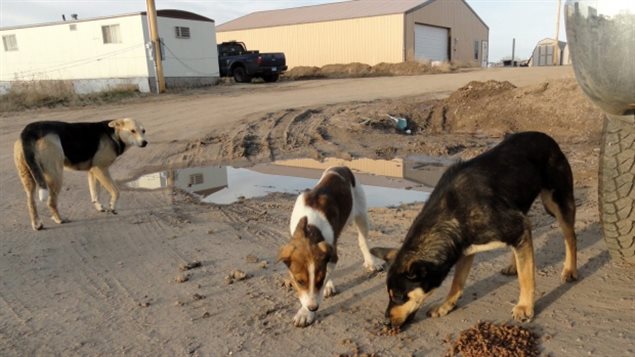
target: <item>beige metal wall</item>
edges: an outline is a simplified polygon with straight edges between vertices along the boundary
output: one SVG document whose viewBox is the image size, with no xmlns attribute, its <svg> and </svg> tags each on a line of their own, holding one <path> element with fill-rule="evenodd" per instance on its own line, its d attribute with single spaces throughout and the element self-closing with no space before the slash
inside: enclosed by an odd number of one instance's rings
<svg viewBox="0 0 635 357">
<path fill-rule="evenodd" d="M 488 41 L 489 30 L 468 7 L 462 0 L 437 0 L 419 9 L 406 14 L 405 25 L 405 34 L 406 56 L 408 60 L 414 59 L 414 27 L 415 23 L 419 24 L 437 26 L 450 29 L 450 59 L 453 61 L 458 61 L 466 63 L 480 64 L 483 60 L 481 50 L 481 41 Z M 479 40 L 479 59 L 474 61 L 474 42 Z"/>
<path fill-rule="evenodd" d="M 274 162 L 275 165 L 284 166 L 306 168 L 325 170 L 330 167 L 341 166 L 346 166 L 355 171 L 377 175 L 404 178 L 403 159 L 381 160 L 365 159 L 367 158 L 348 160 L 333 158 L 327 158 L 321 161 L 311 159 L 296 159 L 282 160 Z"/>
<path fill-rule="evenodd" d="M 217 32 L 217 43 L 234 40 L 244 42 L 249 49 L 256 49 L 262 52 L 284 52 L 286 57 L 289 68 L 297 66 L 322 66 L 328 64 L 347 63 L 358 62 L 373 65 L 382 62 L 396 63 L 404 61 L 404 18 L 403 14 L 334 21 L 284 26 L 258 29 L 250 29 L 238 31 Z"/>
</svg>

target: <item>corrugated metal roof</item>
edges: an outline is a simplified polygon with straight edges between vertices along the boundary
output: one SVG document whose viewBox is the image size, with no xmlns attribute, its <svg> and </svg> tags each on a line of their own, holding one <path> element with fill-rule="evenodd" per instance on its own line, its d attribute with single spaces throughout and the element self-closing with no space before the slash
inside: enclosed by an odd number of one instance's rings
<svg viewBox="0 0 635 357">
<path fill-rule="evenodd" d="M 394 14 L 405 13 L 418 7 L 434 0 L 354 0 L 349 1 L 293 8 L 274 10 L 255 12 L 238 18 L 217 26 L 217 32 L 289 25 L 294 24 L 308 23 L 329 21 Z"/>
</svg>

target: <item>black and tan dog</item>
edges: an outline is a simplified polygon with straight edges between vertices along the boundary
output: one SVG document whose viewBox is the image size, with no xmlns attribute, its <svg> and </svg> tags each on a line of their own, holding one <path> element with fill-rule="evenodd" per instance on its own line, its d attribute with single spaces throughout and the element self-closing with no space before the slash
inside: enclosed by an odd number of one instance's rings
<svg viewBox="0 0 635 357">
<path fill-rule="evenodd" d="M 114 120 L 90 123 L 69 123 L 53 121 L 44 121 L 34 122 L 27 125 L 14 145 L 14 158 L 17 170 L 27 195 L 27 204 L 33 229 L 39 231 L 43 226 L 36 209 L 34 196 L 36 185 L 40 188 L 40 200 L 45 200 L 48 195 L 48 206 L 56 223 L 64 223 L 57 209 L 57 198 L 62 186 L 63 171 L 64 167 L 75 170 L 88 171 L 88 177 L 91 200 L 98 211 L 115 212 L 119 192 L 108 171 L 110 165 L 131 146 L 145 147 L 147 142 L 144 136 L 146 130 L 132 118 Z M 97 181 L 104 186 L 111 196 L 109 208 L 105 209 L 98 200 L 99 188 Z"/>
<path fill-rule="evenodd" d="M 426 299 L 444 280 L 454 265 L 455 273 L 448 296 L 441 304 L 429 311 L 428 315 L 434 317 L 444 316 L 452 310 L 461 296 L 475 253 L 500 247 L 511 246 L 520 285 L 520 298 L 512 312 L 513 318 L 521 321 L 530 320 L 534 313 L 534 275 L 535 265 L 530 222 L 526 214 L 539 194 L 547 212 L 556 217 L 564 234 L 566 251 L 562 281 L 577 280 L 576 255 L 576 236 L 574 230 L 575 210 L 572 173 L 569 163 L 556 142 L 544 133 L 526 132 L 511 135 L 494 148 L 470 160 L 453 165 L 443 175 L 422 210 L 411 225 L 401 249 L 373 248 L 371 253 L 392 263 L 387 276 L 387 287 L 390 299 L 386 314 L 394 328 L 400 326 L 416 313 Z"/>
</svg>

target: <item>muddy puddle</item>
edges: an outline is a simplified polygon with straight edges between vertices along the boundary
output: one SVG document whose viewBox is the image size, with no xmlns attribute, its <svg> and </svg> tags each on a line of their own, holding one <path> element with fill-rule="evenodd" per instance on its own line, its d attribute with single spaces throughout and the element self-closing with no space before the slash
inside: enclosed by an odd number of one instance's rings
<svg viewBox="0 0 635 357">
<path fill-rule="evenodd" d="M 368 207 L 387 207 L 426 201 L 432 189 L 445 169 L 452 163 L 448 159 L 418 156 L 410 156 L 403 159 L 383 160 L 359 159 L 349 161 L 331 158 L 320 161 L 309 159 L 301 159 L 285 160 L 243 168 L 215 165 L 168 169 L 143 175 L 124 184 L 129 189 L 153 190 L 160 189 L 181 190 L 189 193 L 206 203 L 221 204 L 229 204 L 244 199 L 262 197 L 272 193 L 285 193 L 296 194 L 315 185 L 325 169 L 332 166 L 346 165 L 354 171 L 357 178 L 363 185 L 367 197 Z"/>
</svg>

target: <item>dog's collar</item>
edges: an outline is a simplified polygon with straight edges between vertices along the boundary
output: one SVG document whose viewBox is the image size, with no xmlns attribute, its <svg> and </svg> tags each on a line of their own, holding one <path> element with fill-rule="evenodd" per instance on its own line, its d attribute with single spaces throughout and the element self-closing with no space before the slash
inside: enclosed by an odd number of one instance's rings
<svg viewBox="0 0 635 357">
<path fill-rule="evenodd" d="M 120 156 L 125 151 L 126 145 L 119 137 L 116 133 L 117 132 L 113 132 L 113 133 L 110 137 L 113 141 L 115 145 L 115 149 L 117 156 Z"/>
</svg>

